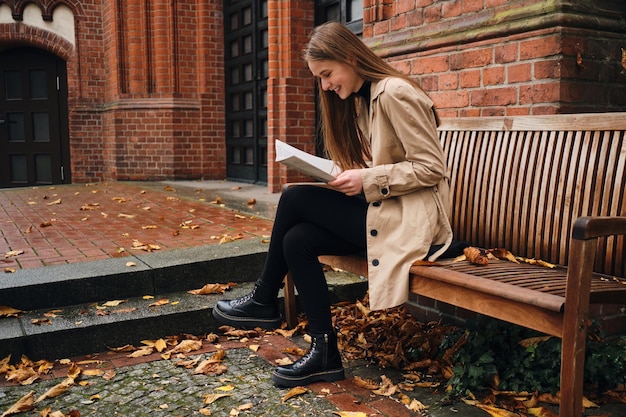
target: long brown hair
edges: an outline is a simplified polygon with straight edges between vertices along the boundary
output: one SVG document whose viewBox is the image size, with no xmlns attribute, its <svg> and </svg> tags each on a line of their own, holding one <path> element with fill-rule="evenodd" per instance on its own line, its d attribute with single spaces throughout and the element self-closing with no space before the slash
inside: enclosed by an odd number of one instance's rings
<svg viewBox="0 0 626 417">
<path fill-rule="evenodd" d="M 312 32 L 303 52 L 303 58 L 307 61 L 335 61 L 352 67 L 358 75 L 366 81 L 375 82 L 391 76 L 402 78 L 413 84 L 416 88 L 420 88 L 415 80 L 393 68 L 378 56 L 353 33 L 345 26 L 337 22 L 329 22 L 316 27 Z M 367 166 L 365 160 L 371 158 L 369 141 L 358 128 L 357 122 L 358 96 L 354 94 L 344 100 L 331 91 L 323 91 L 321 82 L 317 79 L 319 106 L 321 115 L 320 128 L 327 154 L 333 160 L 343 169 L 362 168 Z"/>
</svg>

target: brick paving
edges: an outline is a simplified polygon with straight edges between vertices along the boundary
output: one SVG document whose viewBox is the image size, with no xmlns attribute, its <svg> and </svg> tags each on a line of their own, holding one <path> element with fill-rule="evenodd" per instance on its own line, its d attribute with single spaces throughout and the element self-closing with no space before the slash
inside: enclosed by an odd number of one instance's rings
<svg viewBox="0 0 626 417">
<path fill-rule="evenodd" d="M 266 237 L 271 233 L 272 219 L 254 216 L 254 205 L 247 214 L 237 210 L 225 209 L 215 202 L 218 195 L 210 190 L 196 189 L 184 189 L 160 183 L 115 183 L 81 184 L 5 189 L 0 192 L 0 255 L 12 251 L 24 251 L 19 255 L 3 259 L 2 266 L 6 268 L 21 269 L 98 260 L 126 256 L 132 251 L 142 251 L 133 247 L 134 241 L 160 246 L 160 250 L 179 249 L 205 245 L 219 244 L 222 237 L 249 239 Z"/>
</svg>

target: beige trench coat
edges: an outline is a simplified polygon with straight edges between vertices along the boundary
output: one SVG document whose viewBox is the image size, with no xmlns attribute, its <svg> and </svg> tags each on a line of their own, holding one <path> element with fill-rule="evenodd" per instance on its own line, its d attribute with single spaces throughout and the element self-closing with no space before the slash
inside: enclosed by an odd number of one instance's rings
<svg viewBox="0 0 626 417">
<path fill-rule="evenodd" d="M 452 241 L 452 232 L 449 221 L 450 207 L 449 181 L 445 159 L 438 137 L 432 102 L 425 93 L 415 88 L 403 79 L 391 77 L 372 84 L 369 116 L 363 100 L 359 113 L 359 127 L 370 140 L 372 155 L 372 166 L 361 171 L 364 193 L 369 204 L 366 221 L 370 308 L 375 309 L 389 308 L 405 303 L 408 299 L 409 281 L 409 268 L 414 261 L 424 259 L 432 243 L 445 245 L 428 259 L 433 261 L 445 251 Z"/>
</svg>

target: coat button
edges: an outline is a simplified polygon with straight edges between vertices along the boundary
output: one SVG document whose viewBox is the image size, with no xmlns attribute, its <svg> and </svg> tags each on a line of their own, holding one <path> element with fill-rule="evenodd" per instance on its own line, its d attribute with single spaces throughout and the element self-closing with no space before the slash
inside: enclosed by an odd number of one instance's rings
<svg viewBox="0 0 626 417">
<path fill-rule="evenodd" d="M 372 229 L 370 232 L 371 236 L 377 236 L 378 232 L 376 229 Z"/>
<path fill-rule="evenodd" d="M 381 189 L 381 194 L 383 195 L 387 195 L 389 193 L 389 189 L 386 187 L 385 187 Z"/>
<path fill-rule="evenodd" d="M 372 261 L 372 265 L 374 266 L 378 266 L 379 264 L 379 260 L 377 259 L 373 259 Z"/>
<path fill-rule="evenodd" d="M 375 207 L 377 207 L 381 206 L 381 202 L 380 201 L 376 201 L 371 204 Z"/>
</svg>

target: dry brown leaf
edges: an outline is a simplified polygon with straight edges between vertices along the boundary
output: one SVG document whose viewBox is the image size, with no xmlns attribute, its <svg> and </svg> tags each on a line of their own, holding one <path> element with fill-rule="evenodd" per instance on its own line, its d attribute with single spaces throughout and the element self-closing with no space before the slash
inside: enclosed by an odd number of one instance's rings
<svg viewBox="0 0 626 417">
<path fill-rule="evenodd" d="M 170 303 L 169 299 L 160 299 L 148 305 L 150 307 L 160 306 L 165 305 Z"/>
<path fill-rule="evenodd" d="M 14 257 L 24 253 L 24 251 L 22 250 L 12 250 L 5 253 L 5 258 Z"/>
<path fill-rule="evenodd" d="M 502 248 L 494 248 L 486 251 L 487 253 L 492 255 L 499 259 L 506 260 L 519 264 L 519 262 L 516 258 L 511 252 L 506 249 Z"/>
<path fill-rule="evenodd" d="M 525 339 L 518 342 L 519 345 L 525 348 L 528 348 L 529 346 L 536 345 L 540 343 L 544 342 L 552 338 L 552 336 L 541 336 L 539 337 L 534 337 Z"/>
<path fill-rule="evenodd" d="M 135 351 L 128 355 L 127 356 L 131 358 L 135 358 L 149 355 L 153 353 L 153 347 L 147 346 L 145 346 Z"/>
<path fill-rule="evenodd" d="M 0 317 L 19 317 L 17 316 L 24 311 L 17 309 L 7 306 L 0 306 Z"/>
<path fill-rule="evenodd" d="M 127 300 L 110 300 L 112 301 L 108 301 L 102 304 L 102 306 L 107 307 L 115 307 L 122 303 L 127 302 Z"/>
<path fill-rule="evenodd" d="M 285 402 L 291 398 L 297 396 L 304 394 L 308 392 L 308 389 L 301 386 L 298 386 L 293 388 L 289 391 L 282 397 L 281 402 Z"/>
<path fill-rule="evenodd" d="M 275 363 L 279 366 L 286 366 L 292 364 L 293 362 L 292 360 L 286 357 L 284 358 L 275 359 Z"/>
<path fill-rule="evenodd" d="M 372 390 L 378 389 L 380 387 L 379 384 L 370 379 L 366 379 L 362 378 L 359 376 L 354 376 L 354 384 L 358 386 L 365 389 Z"/>
<path fill-rule="evenodd" d="M 482 253 L 478 248 L 470 246 L 464 249 L 464 254 L 469 262 L 476 265 L 488 265 L 488 259 Z"/>
<path fill-rule="evenodd" d="M 332 413 L 341 417 L 367 417 L 367 414 L 363 412 L 357 411 L 335 411 Z"/>
<path fill-rule="evenodd" d="M 52 205 L 56 205 L 61 204 L 62 200 L 60 199 L 58 199 L 51 202 L 45 204 L 49 206 Z"/>
<path fill-rule="evenodd" d="M 40 396 L 34 403 L 38 403 L 48 398 L 52 398 L 60 395 L 67 391 L 70 387 L 74 385 L 74 379 L 68 377 L 58 384 L 49 389 L 49 390 Z"/>
<path fill-rule="evenodd" d="M 200 415 L 207 416 L 211 416 L 211 412 L 210 409 L 206 408 L 201 408 L 197 411 L 199 411 Z"/>
<path fill-rule="evenodd" d="M 32 367 L 29 366 L 25 367 L 21 367 L 15 368 L 7 372 L 5 378 L 7 381 L 19 383 L 21 385 L 29 385 L 39 378 L 39 375 Z"/>
<path fill-rule="evenodd" d="M 32 410 L 34 407 L 34 391 L 31 391 L 25 395 L 21 398 L 12 406 L 0 416 L 0 417 L 4 417 L 15 414 Z"/>
<path fill-rule="evenodd" d="M 219 294 L 223 294 L 227 290 L 229 290 L 237 284 L 233 283 L 229 283 L 225 284 L 214 283 L 212 284 L 210 283 L 205 285 L 199 289 L 190 290 L 187 292 L 196 295 Z"/>
<path fill-rule="evenodd" d="M 194 369 L 193 374 L 196 375 L 200 374 L 209 375 L 221 375 L 227 371 L 227 367 L 219 362 L 211 359 L 204 360 Z"/>
<path fill-rule="evenodd" d="M 192 351 L 199 350 L 202 346 L 202 340 L 197 340 L 185 339 L 173 348 L 166 353 L 172 354 L 175 353 L 188 353 Z"/>
<path fill-rule="evenodd" d="M 281 329 L 276 329 L 273 331 L 283 336 L 284 337 L 289 338 L 293 337 L 293 335 L 299 330 L 296 328 L 294 328 L 289 330 Z"/>
<path fill-rule="evenodd" d="M 220 398 L 229 397 L 233 395 L 231 394 L 222 393 L 218 393 L 216 394 L 207 394 L 204 398 L 204 404 L 211 404 L 220 399 Z"/>
<path fill-rule="evenodd" d="M 391 397 L 398 391 L 398 387 L 387 377 L 385 375 L 381 375 L 381 384 L 379 388 L 372 391 L 378 395 Z"/>
<path fill-rule="evenodd" d="M 246 204 L 249 205 L 255 205 L 257 202 L 258 201 L 254 198 L 252 198 L 248 200 Z"/>
</svg>

